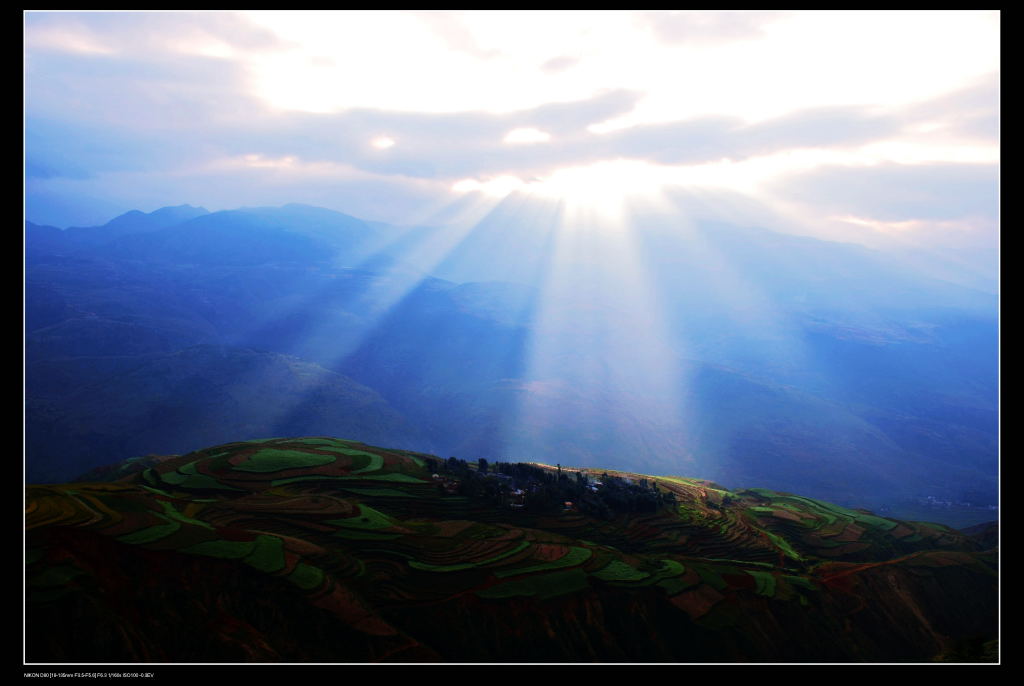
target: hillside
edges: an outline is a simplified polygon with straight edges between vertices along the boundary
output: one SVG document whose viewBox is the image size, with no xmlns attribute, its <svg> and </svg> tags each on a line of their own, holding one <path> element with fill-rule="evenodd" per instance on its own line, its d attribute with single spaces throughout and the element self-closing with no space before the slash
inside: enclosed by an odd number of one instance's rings
<svg viewBox="0 0 1024 686">
<path fill-rule="evenodd" d="M 405 435 L 405 441 L 416 442 L 418 433 L 405 418 L 374 391 L 346 377 L 301 359 L 271 352 L 223 346 L 197 345 L 172 352 L 118 356 L 88 356 L 37 361 L 27 366 L 34 389 L 27 405 L 27 447 L 31 457 L 25 469 L 30 483 L 61 481 L 107 461 L 154 452 L 184 452 L 235 438 L 254 438 L 270 432 L 287 435 L 358 431 L 376 443 Z"/>
<path fill-rule="evenodd" d="M 974 536 L 936 524 L 895 520 L 801 496 L 759 489 L 730 491 L 710 481 L 522 463 L 466 462 L 332 438 L 267 439 L 222 445 L 179 456 L 147 456 L 93 471 L 75 483 L 27 487 L 27 660 L 47 662 L 739 662 L 994 661 L 997 632 L 997 552 L 991 527 Z"/>
<path fill-rule="evenodd" d="M 65 480 L 90 467 L 139 454 L 180 452 L 227 440 L 269 435 L 356 434 L 371 442 L 470 458 L 564 461 L 591 467 L 613 466 L 645 473 L 697 473 L 736 487 L 768 487 L 960 527 L 991 520 L 998 501 L 998 345 L 995 297 L 901 271 L 864 248 L 723 223 L 680 226 L 673 217 L 646 217 L 633 247 L 643 274 L 602 268 L 567 248 L 564 265 L 551 263 L 552 226 L 498 210 L 467 233 L 456 227 L 392 227 L 321 208 L 293 204 L 211 212 L 187 206 L 127 213 L 102 226 L 64 229 L 26 224 L 25 343 L 29 482 Z M 197 377 L 196 346 L 256 351 L 298 359 L 320 375 L 336 374 L 376 395 L 401 422 L 375 417 L 370 423 L 280 424 L 262 403 L 273 391 L 256 388 L 244 395 L 209 394 L 222 380 Z M 211 412 L 210 422 L 179 421 L 168 432 L 148 427 L 199 410 Z M 97 404 L 87 388 L 120 388 Z M 645 281 L 660 309 L 630 285 Z M 344 403 L 334 403 L 337 417 L 352 416 Z M 245 415 L 244 427 L 227 426 L 230 417 Z M 323 386 L 291 384 L 296 393 Z M 167 384 L 161 375 L 196 382 Z M 137 417 L 142 394 L 147 415 Z M 305 400 L 289 393 L 290 406 Z"/>
</svg>

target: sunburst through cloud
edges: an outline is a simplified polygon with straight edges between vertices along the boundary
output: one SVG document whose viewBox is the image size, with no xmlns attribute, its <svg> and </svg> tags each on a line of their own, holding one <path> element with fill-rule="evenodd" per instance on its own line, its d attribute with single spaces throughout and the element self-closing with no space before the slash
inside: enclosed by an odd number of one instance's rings
<svg viewBox="0 0 1024 686">
<path fill-rule="evenodd" d="M 103 598 L 120 597 L 95 560 L 118 560 L 176 588 L 154 561 L 215 557 L 240 589 L 285 587 L 301 601 L 282 615 L 275 601 L 213 620 L 203 658 L 332 662 L 340 631 L 353 640 L 342 661 L 502 661 L 541 625 L 549 635 L 534 646 L 552 660 L 697 661 L 693 646 L 740 661 L 972 659 L 996 651 L 988 609 L 935 611 L 951 577 L 991 567 L 1000 505 L 1000 11 L 841 11 L 24 11 L 24 252 L 25 472 L 38 514 L 29 553 L 36 627 L 64 615 L 108 622 Z M 108 632 L 114 662 L 188 655 L 186 631 L 128 618 Z M 64 644 L 78 628 L 33 633 L 32 654 L 59 662 L 90 662 L 100 638 L 77 650 Z M 445 623 L 464 617 L 473 630 L 427 636 L 425 607 Z M 187 585 L 167 593 L 188 617 L 204 612 Z M 864 608 L 898 608 L 840 618 L 840 585 Z M 622 633 L 596 627 L 603 612 L 631 616 Z M 68 516 L 81 538 L 45 532 Z M 897 639 L 881 628 L 905 621 L 920 627 Z M 661 619 L 688 640 L 661 640 Z"/>
</svg>

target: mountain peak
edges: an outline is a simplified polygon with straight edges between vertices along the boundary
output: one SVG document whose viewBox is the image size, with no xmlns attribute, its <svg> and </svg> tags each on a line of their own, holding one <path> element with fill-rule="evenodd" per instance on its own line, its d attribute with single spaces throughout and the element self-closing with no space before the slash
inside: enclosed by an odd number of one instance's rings
<svg viewBox="0 0 1024 686">
<path fill-rule="evenodd" d="M 91 227 L 101 229 L 105 237 L 112 237 L 116 235 L 153 231 L 172 226 L 209 213 L 206 208 L 184 205 L 163 207 L 149 213 L 134 209 L 124 213 L 116 217 L 100 227 Z"/>
</svg>

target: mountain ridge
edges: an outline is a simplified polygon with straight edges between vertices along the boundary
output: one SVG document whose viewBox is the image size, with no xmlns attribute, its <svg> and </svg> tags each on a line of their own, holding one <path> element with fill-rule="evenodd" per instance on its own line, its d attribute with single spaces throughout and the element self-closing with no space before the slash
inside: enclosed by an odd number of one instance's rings
<svg viewBox="0 0 1024 686">
<path fill-rule="evenodd" d="M 958 512 L 934 512 L 964 526 L 998 501 L 995 468 L 998 457 L 998 328 L 992 298 L 961 289 L 954 294 L 877 264 L 862 274 L 866 249 L 847 260 L 842 244 L 714 224 L 685 228 L 654 222 L 637 233 L 636 253 L 648 267 L 643 275 L 665 308 L 660 330 L 648 330 L 646 313 L 631 311 L 632 275 L 590 271 L 571 255 L 564 272 L 552 272 L 533 248 L 551 246 L 551 226 L 521 226 L 501 206 L 469 233 L 443 226 L 420 234 L 416 227 L 393 228 L 309 205 L 210 212 L 159 230 L 129 234 L 81 249 L 57 245 L 68 231 L 26 226 L 26 393 L 29 407 L 40 407 L 35 375 L 45 363 L 79 371 L 64 378 L 71 388 L 87 381 L 100 357 L 165 354 L 196 345 L 222 345 L 294 356 L 372 389 L 416 427 L 423 443 L 404 434 L 391 440 L 464 457 L 539 459 L 554 449 L 608 464 L 627 455 L 641 471 L 667 471 L 691 464 L 724 483 L 762 483 L 793 490 L 812 486 L 805 474 L 845 474 L 814 485 L 814 495 L 844 502 L 883 495 L 879 483 L 891 483 L 887 505 L 937 501 L 969 503 Z M 89 410 L 84 396 L 79 406 L 45 404 L 50 430 L 71 443 L 73 418 Z M 478 281 L 438 280 L 458 276 L 462 265 L 483 278 Z M 109 441 L 93 455 L 129 456 Z M 644 363 L 651 341 L 663 343 L 657 362 Z M 503 278 L 517 275 L 536 278 L 518 285 Z M 863 484 L 865 490 L 853 494 L 842 482 Z M 146 453 L 171 450 L 155 440 Z"/>
<path fill-rule="evenodd" d="M 760 489 L 729 491 L 707 480 L 533 464 L 474 463 L 324 436 L 265 439 L 210 447 L 187 455 L 139 458 L 90 474 L 92 480 L 27 488 L 27 658 L 33 661 L 222 662 L 870 662 L 993 661 L 997 659 L 997 553 L 990 541 L 935 524 L 900 521 L 799 496 Z M 91 632 L 75 632 L 63 618 L 88 621 Z"/>
</svg>

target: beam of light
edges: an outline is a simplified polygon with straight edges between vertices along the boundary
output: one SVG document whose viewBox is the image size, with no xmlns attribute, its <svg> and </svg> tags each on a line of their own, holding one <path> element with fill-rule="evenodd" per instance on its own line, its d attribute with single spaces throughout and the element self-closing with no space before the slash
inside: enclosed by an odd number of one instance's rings
<svg viewBox="0 0 1024 686">
<path fill-rule="evenodd" d="M 638 469 L 673 469 L 716 477 L 716 457 L 728 453 L 729 445 L 715 445 L 718 419 L 701 414 L 702 392 L 692 378 L 708 365 L 727 364 L 733 373 L 829 392 L 835 383 L 805 347 L 800 300 L 808 295 L 781 291 L 776 276 L 750 268 L 764 257 L 758 251 L 757 231 L 738 229 L 727 220 L 722 229 L 707 214 L 708 206 L 718 208 L 720 198 L 698 188 L 661 185 L 658 179 L 635 174 L 631 184 L 613 181 L 626 166 L 568 172 L 548 185 L 539 182 L 527 188 L 535 197 L 557 202 L 558 214 L 550 254 L 537 285 L 540 292 L 531 327 L 523 376 L 509 387 L 517 399 L 503 434 L 506 457 L 600 466 L 613 454 Z M 779 264 L 788 264 L 785 255 L 776 255 Z"/>
<path fill-rule="evenodd" d="M 633 465 L 654 464 L 649 458 L 660 454 L 687 455 L 687 440 L 681 419 L 687 412 L 679 392 L 681 370 L 678 364 L 681 351 L 673 347 L 666 330 L 663 307 L 651 290 L 634 247 L 633 226 L 624 197 L 593 203 L 594 197 L 572 184 L 573 191 L 560 198 L 551 256 L 540 284 L 539 306 L 532 324 L 524 376 L 518 388 L 519 403 L 505 435 L 505 451 L 515 459 L 533 458 L 582 465 L 596 465 L 592 451 L 641 449 L 644 454 L 630 456 Z"/>
<path fill-rule="evenodd" d="M 373 338 L 379 328 L 400 312 L 403 302 L 429 283 L 428 273 L 493 213 L 505 201 L 479 195 L 472 203 L 465 203 L 455 212 L 436 209 L 448 217 L 449 223 L 442 228 L 412 227 L 399 234 L 353 268 L 334 268 L 325 273 L 283 273 L 276 277 L 290 279 L 282 284 L 281 291 L 290 295 L 264 304 L 259 316 L 240 326 L 229 344 L 264 347 L 271 341 L 275 350 L 309 360 L 327 369 L 344 373 L 344 362 Z M 287 423 L 297 417 L 305 398 L 297 398 L 294 404 L 277 402 L 267 420 L 270 424 Z M 388 262 L 392 254 L 402 261 L 397 266 Z M 426 450 L 433 449 L 430 443 L 412 447 Z M 444 331 L 437 331 L 437 341 L 443 340 Z"/>
<path fill-rule="evenodd" d="M 565 202 L 567 215 L 563 226 L 564 230 L 573 231 L 581 229 L 607 231 L 625 230 L 629 229 L 627 198 L 653 198 L 664 181 L 661 168 L 642 162 L 626 160 L 617 160 L 596 163 L 591 165 L 558 169 L 549 175 L 535 180 L 529 186 L 529 190 L 536 195 L 559 198 Z"/>
<path fill-rule="evenodd" d="M 685 358 L 707 354 L 706 348 L 688 353 L 678 343 L 692 338 L 685 334 L 686 323 L 671 313 L 674 303 L 657 299 L 650 277 L 652 257 L 647 243 L 642 251 L 638 241 L 642 225 L 653 217 L 675 216 L 673 247 L 678 248 L 682 234 L 693 262 L 704 265 L 709 299 L 724 306 L 729 331 L 755 331 L 763 339 L 774 339 L 773 354 L 790 343 L 786 327 L 773 317 L 773 309 L 730 266 L 709 240 L 679 217 L 685 215 L 667 195 L 657 193 L 657 179 L 635 173 L 637 166 L 626 164 L 556 174 L 550 183 L 537 182 L 504 196 L 466 189 L 452 206 L 437 208 L 436 215 L 445 219 L 442 227 L 403 235 L 380 253 L 395 252 L 419 269 L 393 273 L 368 285 L 357 308 L 364 317 L 347 337 L 336 337 L 328 324 L 303 332 L 308 341 L 330 342 L 316 354 L 306 349 L 302 354 L 332 368 L 373 337 L 376 327 L 397 312 L 403 300 L 425 283 L 425 274 L 438 271 L 464 275 L 467 267 L 457 259 L 464 248 L 471 259 L 495 255 L 487 277 L 536 285 L 538 296 L 519 319 L 531 332 L 522 376 L 509 379 L 506 390 L 517 402 L 500 421 L 499 432 L 508 455 L 520 459 L 539 455 L 538 450 L 562 450 L 584 464 L 591 458 L 585 451 L 604 442 L 633 452 L 641 445 L 646 456 L 669 455 L 694 460 L 695 452 Z M 800 356 L 790 350 L 781 357 L 793 361 Z M 297 312 L 309 307 L 309 302 L 293 304 Z M 448 332 L 438 329 L 436 337 L 443 341 Z M 493 355 L 517 354 L 504 348 Z M 656 265 L 664 277 L 665 264 Z M 460 275 L 455 281 L 473 280 Z"/>
<path fill-rule="evenodd" d="M 303 295 L 268 303 L 263 316 L 252 320 L 238 330 L 236 336 L 238 342 L 258 342 L 283 329 L 293 329 L 288 353 L 298 355 L 330 369 L 336 369 L 350 355 L 358 349 L 405 299 L 430 280 L 430 276 L 445 259 L 475 233 L 486 230 L 492 218 L 502 214 L 504 206 L 517 204 L 519 199 L 512 197 L 499 198 L 478 193 L 460 202 L 437 206 L 409 219 L 427 221 L 427 226 L 402 227 L 391 239 L 378 242 L 371 253 L 353 263 L 351 255 L 334 257 L 337 266 L 325 273 L 298 276 L 303 289 Z M 444 226 L 432 227 L 428 223 L 435 216 L 445 218 Z M 314 320 L 303 316 L 310 310 L 320 313 Z M 290 408 L 282 407 L 279 413 L 286 414 Z"/>
<path fill-rule="evenodd" d="M 760 251 L 756 242 L 747 243 L 747 237 L 726 224 L 696 216 L 700 191 L 692 189 L 684 193 L 667 191 L 667 204 L 675 208 L 667 225 L 665 214 L 649 214 L 641 220 L 661 227 L 650 231 L 642 252 L 652 272 L 658 274 L 658 288 L 688 300 L 678 303 L 671 321 L 677 335 L 690 341 L 691 353 L 698 359 L 734 366 L 745 360 L 747 370 L 783 378 L 802 376 L 809 367 L 808 356 L 800 338 L 798 322 L 780 309 L 777 303 L 781 293 L 766 290 L 779 275 L 763 273 L 756 268 L 758 261 L 770 259 Z M 715 328 L 691 337 L 690 330 L 698 323 Z M 772 256 L 783 269 L 792 260 L 781 254 Z M 806 294 L 796 293 L 788 295 L 799 299 Z M 680 319 L 680 314 L 690 318 L 689 322 Z"/>
</svg>

